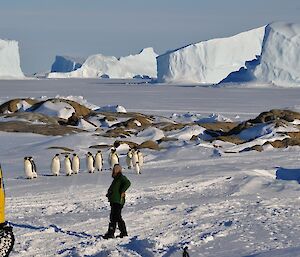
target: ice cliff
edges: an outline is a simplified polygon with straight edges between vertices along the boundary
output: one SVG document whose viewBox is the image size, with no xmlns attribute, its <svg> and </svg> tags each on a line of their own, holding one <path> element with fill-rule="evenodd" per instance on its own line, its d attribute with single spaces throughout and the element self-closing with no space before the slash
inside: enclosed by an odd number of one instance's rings
<svg viewBox="0 0 300 257">
<path fill-rule="evenodd" d="M 269 24 L 266 28 L 265 36 L 264 38 L 261 56 L 258 65 L 254 68 L 253 73 L 254 76 L 258 81 L 271 83 L 282 86 L 300 85 L 300 24 L 296 24 L 280 22 Z"/>
<path fill-rule="evenodd" d="M 283 22 L 275 22 L 263 27 L 255 29 L 227 38 L 214 39 L 189 45 L 166 53 L 157 57 L 158 82 L 172 83 L 187 82 L 210 84 L 216 84 L 222 82 L 245 82 L 271 83 L 281 86 L 291 86 L 300 85 L 300 24 L 296 24 Z"/>
<path fill-rule="evenodd" d="M 228 76 L 232 71 L 238 71 L 241 67 L 245 67 L 245 62 L 255 59 L 257 55 L 260 55 L 262 47 L 262 43 L 264 36 L 265 26 L 245 32 L 241 33 L 231 37 L 225 38 L 214 39 L 193 44 L 171 51 L 159 56 L 157 59 L 158 75 L 158 82 L 165 82 L 169 83 L 174 82 L 192 82 L 208 84 L 214 84 L 218 83 Z"/>
<path fill-rule="evenodd" d="M 17 41 L 5 40 L 1 40 L 0 38 L 0 78 L 6 78 L 4 79 L 13 78 L 23 78 L 24 76 L 20 66 L 20 59 L 18 43 Z"/>
</svg>

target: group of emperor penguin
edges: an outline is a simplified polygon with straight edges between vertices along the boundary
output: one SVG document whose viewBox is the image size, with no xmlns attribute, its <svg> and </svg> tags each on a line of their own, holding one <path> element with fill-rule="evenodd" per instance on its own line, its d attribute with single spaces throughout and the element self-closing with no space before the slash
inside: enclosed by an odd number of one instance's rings
<svg viewBox="0 0 300 257">
<path fill-rule="evenodd" d="M 86 167 L 88 172 L 94 174 L 95 170 L 102 171 L 103 165 L 103 160 L 102 153 L 99 149 L 94 158 L 93 153 L 89 152 L 86 155 Z M 65 175 L 70 176 L 73 174 L 78 174 L 80 169 L 80 160 L 79 156 L 75 153 L 74 152 L 72 159 L 70 158 L 68 154 L 65 155 L 64 160 L 64 165 Z M 53 158 L 51 164 L 51 171 L 54 176 L 59 176 L 61 167 L 60 162 L 59 154 L 56 154 Z"/>
<path fill-rule="evenodd" d="M 134 168 L 137 174 L 141 174 L 141 169 L 143 165 L 144 161 L 144 157 L 141 151 L 140 151 L 135 148 L 129 150 L 126 156 L 126 161 L 128 169 Z M 98 171 L 103 171 L 103 156 L 101 150 L 98 150 L 94 157 L 90 151 L 86 155 L 86 168 L 89 173 L 93 173 L 97 170 Z M 74 174 L 78 174 L 80 169 L 80 159 L 78 155 L 74 153 L 71 160 L 69 154 L 65 154 L 64 159 L 64 172 L 66 176 L 70 176 Z M 36 166 L 34 162 L 32 157 L 24 157 L 24 168 L 25 174 L 28 179 L 32 179 L 37 177 Z M 52 159 L 51 164 L 51 171 L 53 176 L 60 176 L 61 167 L 60 154 L 56 154 Z M 108 157 L 108 161 L 110 169 L 113 169 L 114 165 L 119 163 L 119 157 L 117 153 L 116 148 L 112 147 Z"/>
</svg>

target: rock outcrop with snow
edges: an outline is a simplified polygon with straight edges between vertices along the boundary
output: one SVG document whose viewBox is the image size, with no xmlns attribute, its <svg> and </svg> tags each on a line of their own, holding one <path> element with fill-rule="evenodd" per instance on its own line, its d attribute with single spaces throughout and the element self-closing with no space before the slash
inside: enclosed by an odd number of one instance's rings
<svg viewBox="0 0 300 257">
<path fill-rule="evenodd" d="M 240 68 L 245 67 L 245 62 L 255 59 L 261 52 L 265 29 L 265 27 L 261 27 L 226 38 L 214 39 L 193 44 L 178 49 L 161 55 L 157 58 L 158 78 L 158 82 L 190 82 L 210 84 L 214 84 L 218 83 L 228 76 L 232 72 L 240 70 Z"/>
<path fill-rule="evenodd" d="M 55 59 L 54 63 L 53 63 L 51 68 L 51 72 L 69 72 L 74 71 L 81 67 L 84 62 L 87 59 L 83 58 L 77 58 L 66 56 L 56 56 Z"/>
<path fill-rule="evenodd" d="M 300 24 L 296 24 L 277 22 L 278 23 L 273 23 L 267 26 L 263 43 L 262 52 L 259 63 L 254 70 L 254 74 L 253 74 L 258 81 L 275 83 L 276 85 L 287 86 L 295 84 L 300 84 Z"/>
<path fill-rule="evenodd" d="M 126 57 L 117 58 L 113 56 L 105 56 L 101 54 L 93 55 L 87 58 L 87 60 L 83 63 L 82 67 L 74 71 L 66 73 L 51 73 L 47 76 L 50 78 L 96 78 L 106 76 L 110 78 L 124 79 L 128 78 L 132 78 L 138 75 L 143 76 L 156 77 L 157 72 L 156 63 L 156 59 L 157 55 L 152 48 L 144 48 L 139 54 L 126 56 Z"/>
<path fill-rule="evenodd" d="M 0 78 L 23 78 L 24 76 L 20 66 L 20 59 L 18 43 L 17 41 L 3 40 L 0 39 Z"/>
</svg>

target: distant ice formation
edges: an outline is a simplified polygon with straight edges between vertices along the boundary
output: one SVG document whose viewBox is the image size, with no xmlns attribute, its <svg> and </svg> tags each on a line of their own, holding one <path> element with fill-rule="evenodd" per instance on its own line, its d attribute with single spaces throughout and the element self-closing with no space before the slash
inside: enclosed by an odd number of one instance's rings
<svg viewBox="0 0 300 257">
<path fill-rule="evenodd" d="M 103 77 L 121 79 L 132 78 L 139 75 L 142 76 L 156 77 L 157 72 L 156 63 L 156 59 L 157 55 L 152 48 L 144 48 L 139 54 L 126 56 L 126 57 L 117 58 L 113 56 L 105 56 L 101 54 L 93 55 L 87 58 L 87 60 L 83 63 L 82 67 L 74 71 L 65 73 L 59 73 L 55 72 L 48 75 L 49 78 L 96 78 Z"/>
<path fill-rule="evenodd" d="M 158 82 L 171 83 L 190 82 L 208 84 L 215 84 L 227 82 L 247 82 L 270 83 L 281 86 L 300 86 L 300 24 L 296 24 L 283 22 L 276 22 L 260 28 L 255 29 L 227 38 L 214 39 L 189 45 L 166 53 L 157 57 Z"/>
<path fill-rule="evenodd" d="M 81 67 L 84 62 L 87 59 L 83 58 L 77 58 L 66 56 L 56 56 L 55 59 L 54 63 L 53 63 L 51 68 L 51 72 L 69 72 L 74 71 Z"/>
<path fill-rule="evenodd" d="M 207 84 L 214 84 L 218 83 L 228 76 L 232 72 L 240 70 L 241 67 L 245 67 L 245 62 L 255 59 L 261 52 L 264 35 L 265 27 L 260 27 L 231 37 L 225 38 L 214 39 L 193 44 L 171 51 L 159 56 L 157 59 L 158 75 L 158 82 L 164 82 L 168 83 L 177 82 L 191 82 Z"/>
<path fill-rule="evenodd" d="M 0 78 L 6 78 L 4 79 L 15 78 L 24 78 L 24 75 L 21 69 L 20 64 L 20 58 L 19 51 L 18 42 L 13 40 L 1 40 L 0 38 Z"/>
</svg>

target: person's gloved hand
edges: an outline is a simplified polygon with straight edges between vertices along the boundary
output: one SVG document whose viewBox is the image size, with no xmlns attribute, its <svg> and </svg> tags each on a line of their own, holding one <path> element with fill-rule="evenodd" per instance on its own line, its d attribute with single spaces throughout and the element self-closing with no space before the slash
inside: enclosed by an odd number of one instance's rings
<svg viewBox="0 0 300 257">
<path fill-rule="evenodd" d="M 125 198 L 126 194 L 127 193 L 123 192 L 121 194 L 121 198 Z"/>
</svg>

